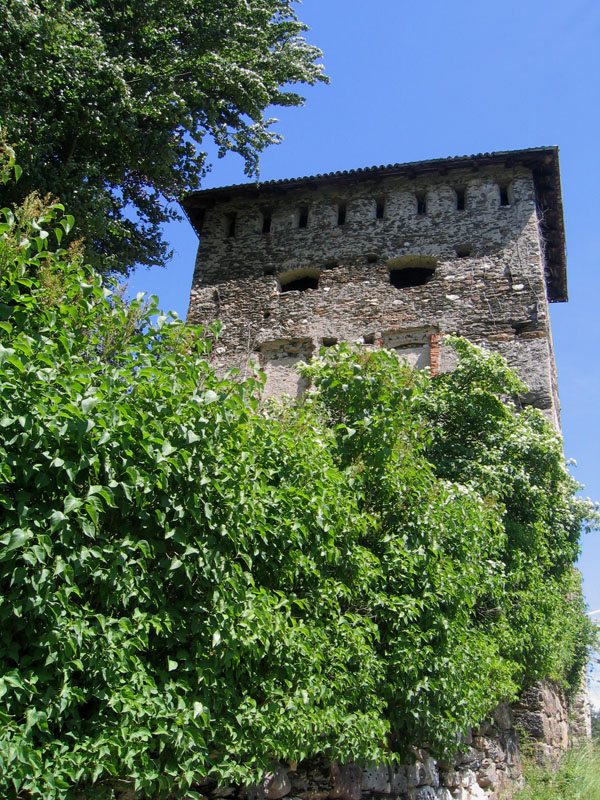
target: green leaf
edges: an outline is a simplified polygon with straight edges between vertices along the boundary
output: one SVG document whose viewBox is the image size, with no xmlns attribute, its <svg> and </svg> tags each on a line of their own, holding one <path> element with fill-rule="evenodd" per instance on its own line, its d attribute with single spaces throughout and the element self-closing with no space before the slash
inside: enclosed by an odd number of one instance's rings
<svg viewBox="0 0 600 800">
<path fill-rule="evenodd" d="M 76 511 L 80 509 L 82 505 L 82 500 L 72 495 L 67 495 L 64 501 L 64 514 L 69 515 L 72 511 Z"/>
<path fill-rule="evenodd" d="M 0 544 L 2 545 L 3 555 L 4 556 L 14 550 L 23 546 L 31 537 L 31 533 L 18 528 L 17 528 L 1 537 L 0 538 Z"/>
</svg>

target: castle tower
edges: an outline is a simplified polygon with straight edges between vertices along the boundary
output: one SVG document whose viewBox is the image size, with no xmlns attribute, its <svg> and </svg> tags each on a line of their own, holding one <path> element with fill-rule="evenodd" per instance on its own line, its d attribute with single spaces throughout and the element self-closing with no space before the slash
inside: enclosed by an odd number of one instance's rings
<svg viewBox="0 0 600 800">
<path fill-rule="evenodd" d="M 219 318 L 225 325 L 215 353 L 219 367 L 244 366 L 248 360 L 259 361 L 267 376 L 266 392 L 296 394 L 303 388 L 292 365 L 341 340 L 391 348 L 417 366 L 439 371 L 452 368 L 452 352 L 438 345 L 443 334 L 457 333 L 504 355 L 530 388 L 521 403 L 537 406 L 559 428 L 559 410 L 548 303 L 567 301 L 564 232 L 557 147 L 547 147 L 368 168 L 258 184 L 245 184 L 197 192 L 186 197 L 182 204 L 200 239 L 187 322 L 204 325 Z"/>
</svg>

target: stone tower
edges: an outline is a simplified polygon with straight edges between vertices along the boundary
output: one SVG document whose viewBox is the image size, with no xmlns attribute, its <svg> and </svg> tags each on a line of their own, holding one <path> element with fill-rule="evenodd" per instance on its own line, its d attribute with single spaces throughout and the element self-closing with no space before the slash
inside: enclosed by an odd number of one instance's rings
<svg viewBox="0 0 600 800">
<path fill-rule="evenodd" d="M 245 184 L 197 192 L 185 198 L 183 206 L 200 239 L 187 321 L 204 325 L 219 318 L 225 325 L 215 353 L 219 367 L 245 365 L 248 360 L 259 361 L 267 376 L 267 392 L 296 394 L 302 389 L 293 364 L 341 340 L 391 348 L 416 365 L 437 371 L 452 368 L 450 351 L 438 345 L 442 335 L 455 332 L 504 355 L 530 388 L 521 403 L 536 406 L 559 427 L 559 412 L 548 303 L 567 300 L 564 232 L 557 147 L 546 147 L 368 168 L 258 184 Z"/>
</svg>

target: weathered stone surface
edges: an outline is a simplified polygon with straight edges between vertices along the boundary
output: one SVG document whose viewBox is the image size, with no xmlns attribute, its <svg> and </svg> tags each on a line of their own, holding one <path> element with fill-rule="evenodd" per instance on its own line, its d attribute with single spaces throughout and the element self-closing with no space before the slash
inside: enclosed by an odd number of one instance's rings
<svg viewBox="0 0 600 800">
<path fill-rule="evenodd" d="M 427 757 L 423 762 L 425 778 L 425 783 L 436 788 L 438 788 L 440 784 L 439 774 L 436 762 L 432 757 Z"/>
<path fill-rule="evenodd" d="M 551 349 L 544 258 L 540 237 L 533 174 L 528 168 L 514 165 L 453 172 L 451 177 L 427 172 L 412 179 L 389 176 L 339 182 L 332 186 L 296 185 L 283 192 L 250 195 L 234 191 L 207 201 L 187 321 L 205 324 L 219 318 L 225 325 L 215 357 L 216 366 L 243 366 L 249 359 L 260 360 L 267 376 L 267 393 L 297 395 L 303 388 L 292 366 L 324 347 L 341 340 L 391 348 L 415 366 L 446 370 L 452 368 L 452 356 L 442 347 L 439 355 L 430 338 L 454 331 L 503 353 L 530 387 L 522 402 L 536 405 L 556 423 L 558 411 L 553 359 Z M 405 285 L 396 281 L 408 263 L 434 265 L 420 284 Z M 457 210 L 455 187 L 459 184 L 466 190 L 466 208 Z M 499 185 L 510 185 L 510 205 L 500 205 Z M 347 204 L 345 222 L 338 226 L 337 210 L 340 202 Z M 307 226 L 299 227 L 299 207 L 308 207 Z M 426 213 L 418 213 L 416 197 L 426 194 Z M 262 233 L 266 204 L 272 221 L 268 233 Z M 236 215 L 235 236 L 228 235 L 226 220 Z M 376 217 L 376 198 L 384 199 L 384 217 Z"/>
<path fill-rule="evenodd" d="M 456 770 L 451 770 L 440 773 L 441 782 L 445 787 L 452 788 L 456 788 L 460 786 L 462 781 L 462 776 L 460 772 Z"/>
<path fill-rule="evenodd" d="M 267 800 L 279 800 L 291 791 L 291 782 L 285 770 L 281 768 L 271 773 L 267 773 L 263 779 L 262 784 L 264 796 Z"/>
<path fill-rule="evenodd" d="M 390 769 L 387 765 L 382 764 L 378 765 L 373 765 L 367 768 L 363 769 L 362 775 L 361 786 L 362 791 L 369 791 L 388 794 L 391 792 Z"/>
<path fill-rule="evenodd" d="M 438 800 L 436 791 L 433 787 L 429 786 L 423 786 L 411 790 L 409 793 L 410 800 Z"/>
<path fill-rule="evenodd" d="M 461 783 L 463 787 L 470 787 L 476 784 L 477 778 L 476 773 L 469 769 L 465 769 L 462 773 Z"/>
<path fill-rule="evenodd" d="M 390 776 L 391 792 L 394 794 L 400 794 L 406 791 L 408 787 L 408 767 L 405 765 L 399 765 L 395 763 L 390 766 Z"/>
<path fill-rule="evenodd" d="M 340 800 L 360 800 L 361 796 L 361 790 L 362 770 L 358 765 L 354 764 L 340 765 L 334 761 L 331 766 L 331 772 L 333 780 L 333 785 L 329 795 L 330 798 L 340 798 Z"/>
<path fill-rule="evenodd" d="M 408 767 L 407 774 L 407 779 L 408 787 L 411 788 L 417 787 L 427 783 L 427 772 L 424 763 L 420 761 L 417 761 Z"/>
<path fill-rule="evenodd" d="M 474 769 L 478 768 L 484 756 L 482 751 L 473 746 L 468 746 L 457 755 L 457 763 L 464 765 L 468 765 Z"/>
<path fill-rule="evenodd" d="M 483 788 L 493 790 L 496 788 L 497 780 L 497 771 L 494 762 L 489 759 L 484 759 L 477 773 L 477 783 Z"/>
</svg>

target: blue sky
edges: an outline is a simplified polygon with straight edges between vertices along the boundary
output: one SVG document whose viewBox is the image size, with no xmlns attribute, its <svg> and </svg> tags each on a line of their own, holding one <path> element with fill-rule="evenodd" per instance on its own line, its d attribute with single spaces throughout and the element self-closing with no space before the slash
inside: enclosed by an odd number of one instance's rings
<svg viewBox="0 0 600 800">
<path fill-rule="evenodd" d="M 285 142 L 267 151 L 261 161 L 261 178 L 266 180 L 390 163 L 555 144 L 559 145 L 568 254 L 569 304 L 552 304 L 551 315 L 558 370 L 566 455 L 579 463 L 573 474 L 585 487 L 585 494 L 600 500 L 600 371 L 598 367 L 600 275 L 600 193 L 599 152 L 600 3 L 594 0 L 510 0 L 498 1 L 398 0 L 304 0 L 297 13 L 310 28 L 307 38 L 322 49 L 330 85 L 307 88 L 304 109 L 273 109 Z M 169 268 L 139 271 L 130 279 L 130 290 L 158 294 L 162 306 L 185 316 L 197 244 L 196 237 L 187 222 L 168 226 L 168 238 L 176 253 Z M 585 537 L 580 565 L 584 579 L 584 589 L 591 609 L 600 609 L 600 533 Z M 247 181 L 240 157 L 230 156 L 215 163 L 202 188 Z M 600 682 L 595 702 L 600 707 Z"/>
</svg>

